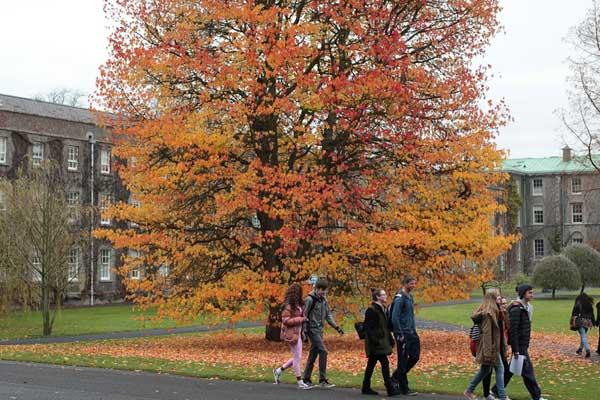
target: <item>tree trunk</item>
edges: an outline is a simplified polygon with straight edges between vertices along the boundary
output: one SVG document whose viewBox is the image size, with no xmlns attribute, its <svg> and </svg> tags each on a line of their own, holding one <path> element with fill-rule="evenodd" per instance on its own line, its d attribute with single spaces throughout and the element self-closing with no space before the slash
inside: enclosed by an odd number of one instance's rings
<svg viewBox="0 0 600 400">
<path fill-rule="evenodd" d="M 280 335 L 281 325 L 281 310 L 278 304 L 269 307 L 269 314 L 267 322 L 265 329 L 265 339 L 269 341 L 281 341 Z"/>
<path fill-rule="evenodd" d="M 43 336 L 50 336 L 52 332 L 52 324 L 50 316 L 50 295 L 49 291 L 43 281 L 42 284 L 42 302 L 41 307 L 42 305 L 43 329 Z"/>
<path fill-rule="evenodd" d="M 555 296 L 556 288 L 553 288 L 552 291 L 552 299 L 555 299 Z"/>
<path fill-rule="evenodd" d="M 580 294 L 583 294 L 585 289 L 585 284 L 582 284 L 581 291 L 580 289 Z"/>
</svg>

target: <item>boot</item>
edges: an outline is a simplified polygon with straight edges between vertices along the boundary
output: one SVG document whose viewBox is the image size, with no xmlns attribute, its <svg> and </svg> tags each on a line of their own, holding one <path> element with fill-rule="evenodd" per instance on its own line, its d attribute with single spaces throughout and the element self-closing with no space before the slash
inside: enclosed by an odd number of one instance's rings
<svg viewBox="0 0 600 400">
<path fill-rule="evenodd" d="M 364 395 L 378 395 L 378 393 L 371 388 L 371 382 L 363 381 L 361 392 Z"/>
<path fill-rule="evenodd" d="M 390 379 L 388 382 L 385 382 L 385 385 L 388 397 L 396 396 L 401 394 L 401 391 L 398 385 L 395 381 Z"/>
</svg>

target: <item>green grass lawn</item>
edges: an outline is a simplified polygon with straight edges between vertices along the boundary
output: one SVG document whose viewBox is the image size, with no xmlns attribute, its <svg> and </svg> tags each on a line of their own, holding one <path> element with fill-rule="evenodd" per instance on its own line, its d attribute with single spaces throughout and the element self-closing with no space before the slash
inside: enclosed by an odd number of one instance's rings
<svg viewBox="0 0 600 400">
<path fill-rule="evenodd" d="M 3 352 L 0 347 L 0 359 L 19 361 L 36 362 L 56 364 L 166 373 L 205 378 L 213 378 L 270 382 L 272 378 L 272 365 L 259 367 L 244 367 L 222 364 L 209 364 L 187 361 L 170 361 L 152 358 L 75 355 L 64 356 L 25 352 Z M 536 374 L 545 396 L 553 400 L 592 399 L 597 397 L 597 379 L 600 374 L 600 367 L 596 364 L 585 365 L 565 364 L 558 370 L 549 364 L 539 363 L 536 367 Z M 410 374 L 412 388 L 422 393 L 461 394 L 478 368 L 474 365 L 469 367 L 440 367 L 433 371 L 422 372 L 416 371 Z M 329 373 L 330 380 L 339 386 L 359 388 L 362 382 L 362 373 L 354 373 L 332 370 Z M 508 387 L 507 393 L 513 400 L 525 400 L 530 398 L 520 378 L 515 376 Z M 384 391 L 379 369 L 374 374 L 373 385 L 376 389 Z M 296 379 L 287 372 L 282 381 L 293 384 Z M 475 392 L 481 394 L 481 385 Z"/>
<path fill-rule="evenodd" d="M 155 324 L 149 319 L 156 314 L 151 311 L 143 314 L 130 305 L 116 305 L 106 306 L 102 305 L 94 307 L 68 308 L 60 310 L 54 323 L 52 336 L 61 336 L 122 331 L 130 331 L 153 328 L 172 328 L 178 326 L 173 320 L 163 320 Z M 0 316 L 0 339 L 9 339 L 35 337 L 42 336 L 42 321 L 41 312 L 36 311 L 16 312 Z M 192 324 L 201 324 L 203 319 L 199 318 Z"/>
<path fill-rule="evenodd" d="M 534 299 L 532 303 L 534 308 L 533 319 L 533 327 L 535 331 L 569 333 L 569 322 L 574 300 L 572 299 L 558 299 L 554 300 L 548 299 Z M 418 318 L 426 320 L 439 321 L 469 327 L 473 324 L 470 318 L 472 312 L 478 305 L 478 303 L 441 306 L 424 307 L 419 310 Z"/>
</svg>

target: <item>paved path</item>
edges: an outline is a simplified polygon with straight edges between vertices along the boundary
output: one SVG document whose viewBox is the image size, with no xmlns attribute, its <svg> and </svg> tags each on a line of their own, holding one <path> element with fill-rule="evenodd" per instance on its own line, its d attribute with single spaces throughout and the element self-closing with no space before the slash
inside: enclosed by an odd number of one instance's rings
<svg viewBox="0 0 600 400">
<path fill-rule="evenodd" d="M 0 361 L 0 399 L 7 400 L 181 400 L 212 400 L 235 399 L 262 400 L 282 400 L 300 398 L 310 400 L 365 399 L 358 390 L 338 388 L 326 390 L 316 389 L 301 392 L 292 385 L 275 385 L 268 383 L 226 381 L 201 379 L 162 374 L 154 374 L 138 372 L 128 372 L 103 369 L 55 366 L 43 364 L 35 364 Z M 419 400 L 458 400 L 458 397 L 428 394 L 412 397 Z"/>
</svg>

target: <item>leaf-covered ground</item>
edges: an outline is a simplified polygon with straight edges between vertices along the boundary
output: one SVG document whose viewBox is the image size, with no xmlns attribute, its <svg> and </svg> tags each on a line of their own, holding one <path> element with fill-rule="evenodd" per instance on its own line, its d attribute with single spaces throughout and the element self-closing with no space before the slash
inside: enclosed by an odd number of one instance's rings
<svg viewBox="0 0 600 400">
<path fill-rule="evenodd" d="M 0 358 L 82 365 L 94 365 L 130 369 L 143 369 L 184 373 L 199 376 L 220 376 L 226 378 L 253 379 L 241 370 L 252 371 L 257 380 L 269 379 L 269 370 L 290 357 L 286 344 L 268 342 L 263 339 L 263 334 L 256 331 L 226 331 L 206 334 L 184 335 L 156 338 L 50 345 L 0 346 Z M 531 351 L 544 392 L 553 394 L 552 399 L 586 398 L 578 395 L 573 397 L 568 393 L 581 391 L 581 396 L 593 392 L 594 382 L 600 373 L 597 355 L 589 361 L 573 354 L 579 340 L 576 335 L 534 333 Z M 478 367 L 474 365 L 467 346 L 468 340 L 466 334 L 459 332 L 426 331 L 421 333 L 423 354 L 414 374 L 419 389 L 441 392 L 459 392 Z M 365 366 L 363 343 L 350 334 L 342 337 L 329 335 L 326 339 L 330 354 L 329 368 L 341 383 L 351 387 L 359 383 Z M 522 383 L 511 384 L 509 393 L 513 399 L 526 398 Z M 594 344 L 598 338 L 594 334 L 590 341 Z M 391 363 L 395 364 L 395 356 L 391 355 Z M 304 361 L 308 351 L 304 348 Z"/>
</svg>

